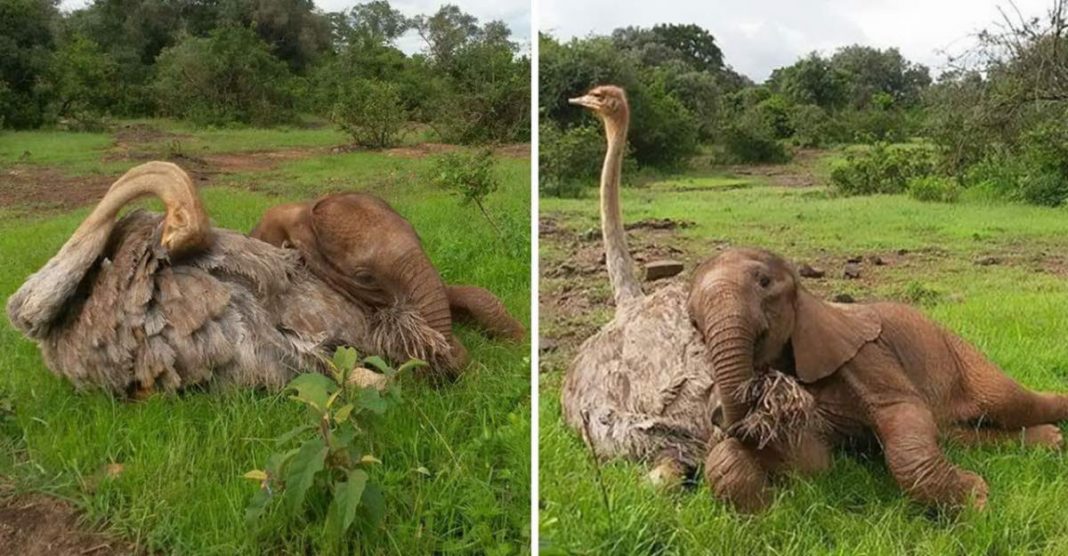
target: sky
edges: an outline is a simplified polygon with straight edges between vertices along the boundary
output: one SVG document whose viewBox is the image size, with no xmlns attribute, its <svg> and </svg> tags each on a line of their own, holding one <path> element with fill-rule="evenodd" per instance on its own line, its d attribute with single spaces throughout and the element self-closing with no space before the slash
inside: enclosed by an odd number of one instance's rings
<svg viewBox="0 0 1068 556">
<path fill-rule="evenodd" d="M 946 56 L 939 51 L 958 53 L 969 46 L 973 35 L 999 18 L 998 6 L 1013 14 L 1010 3 L 985 0 L 582 0 L 540 0 L 538 22 L 540 30 L 561 39 L 609 33 L 615 28 L 629 26 L 649 27 L 658 23 L 696 24 L 710 31 L 724 53 L 726 62 L 736 70 L 758 82 L 765 80 L 773 69 L 788 65 L 812 51 L 830 54 L 837 48 L 856 43 L 883 48 L 897 46 L 908 60 L 927 65 L 935 78 L 945 66 Z M 1025 16 L 1043 16 L 1051 2 L 1047 0 L 1016 0 L 1015 4 Z"/>
<path fill-rule="evenodd" d="M 529 52 L 531 21 L 531 11 L 530 0 L 390 0 L 391 6 L 407 16 L 436 12 L 442 4 L 451 3 L 459 6 L 462 10 L 475 16 L 483 23 L 494 20 L 503 20 L 512 31 L 513 40 L 520 44 L 522 52 Z M 397 47 L 409 54 L 422 50 L 424 43 L 413 31 L 398 39 Z M 324 11 L 337 11 L 346 10 L 361 2 L 357 0 L 315 0 L 315 5 Z M 91 0 L 61 0 L 61 10 L 71 10 L 83 7 L 89 4 Z"/>
</svg>

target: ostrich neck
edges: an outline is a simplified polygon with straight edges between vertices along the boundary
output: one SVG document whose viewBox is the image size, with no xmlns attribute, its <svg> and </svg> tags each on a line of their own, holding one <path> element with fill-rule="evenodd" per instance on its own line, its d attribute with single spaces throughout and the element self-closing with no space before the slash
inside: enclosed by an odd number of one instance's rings
<svg viewBox="0 0 1068 556">
<path fill-rule="evenodd" d="M 634 275 L 634 265 L 628 250 L 622 218 L 619 192 L 623 154 L 626 142 L 627 128 L 627 121 L 617 122 L 605 119 L 605 127 L 607 142 L 607 150 L 602 169 L 600 191 L 602 232 L 606 256 L 606 264 L 613 292 L 617 310 L 627 301 L 642 296 L 642 291 Z"/>
</svg>

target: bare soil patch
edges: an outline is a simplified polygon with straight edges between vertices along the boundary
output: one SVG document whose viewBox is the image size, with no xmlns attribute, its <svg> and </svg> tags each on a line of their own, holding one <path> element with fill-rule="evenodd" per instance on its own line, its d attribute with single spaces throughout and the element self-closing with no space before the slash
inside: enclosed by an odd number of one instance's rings
<svg viewBox="0 0 1068 556">
<path fill-rule="evenodd" d="M 781 164 L 733 165 L 726 168 L 733 175 L 757 177 L 772 185 L 787 187 L 811 187 L 821 184 L 821 178 L 817 172 L 818 162 L 827 152 L 816 149 L 801 149 L 795 152 L 793 159 L 789 163 Z"/>
<path fill-rule="evenodd" d="M 23 556 L 104 556 L 140 554 L 144 552 L 127 542 L 112 538 L 98 531 L 85 527 L 77 511 L 67 502 L 40 494 L 5 495 L 0 501 L 0 545 L 4 554 L 15 554 Z"/>
<path fill-rule="evenodd" d="M 396 156 L 404 158 L 421 158 L 453 152 L 463 149 L 456 145 L 437 143 L 422 143 L 417 145 L 385 149 L 383 152 L 390 156 Z M 530 144 L 526 143 L 495 146 L 492 150 L 497 155 L 511 158 L 530 159 Z M 360 150 L 355 148 L 349 150 Z"/>
</svg>

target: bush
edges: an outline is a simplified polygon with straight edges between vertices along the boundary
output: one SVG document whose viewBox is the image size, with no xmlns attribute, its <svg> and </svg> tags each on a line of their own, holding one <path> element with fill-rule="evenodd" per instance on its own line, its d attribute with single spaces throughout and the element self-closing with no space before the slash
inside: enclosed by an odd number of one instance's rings
<svg viewBox="0 0 1068 556">
<path fill-rule="evenodd" d="M 955 179 L 936 176 L 922 176 L 909 179 L 907 183 L 908 194 L 913 198 L 921 201 L 953 203 L 960 198 L 961 188 Z"/>
<path fill-rule="evenodd" d="M 755 163 L 766 162 L 776 163 L 788 161 L 790 157 L 785 147 L 779 139 L 774 124 L 760 110 L 746 110 L 741 116 L 726 126 L 722 133 L 724 146 L 730 159 L 736 162 L 747 163 Z"/>
<path fill-rule="evenodd" d="M 501 230 L 490 216 L 485 206 L 485 198 L 500 187 L 500 181 L 496 173 L 496 162 L 490 149 L 483 149 L 472 153 L 459 152 L 442 155 L 433 160 L 431 167 L 431 180 L 434 185 L 452 192 L 460 197 L 462 205 L 473 203 L 477 206 L 487 220 L 500 234 Z"/>
<path fill-rule="evenodd" d="M 847 195 L 894 194 L 905 192 L 910 179 L 924 177 L 933 172 L 934 166 L 930 152 L 926 149 L 910 148 L 893 148 L 884 143 L 875 143 L 868 150 L 848 152 L 844 161 L 838 163 L 832 168 L 831 177 L 832 184 L 842 193 Z"/>
<path fill-rule="evenodd" d="M 341 87 L 339 97 L 333 108 L 331 116 L 333 121 L 345 132 L 351 136 L 356 144 L 374 148 L 384 148 L 395 144 L 408 120 L 408 113 L 402 103 L 398 88 L 394 84 L 357 78 L 351 80 Z"/>
<path fill-rule="evenodd" d="M 838 121 L 830 116 L 827 111 L 817 105 L 807 104 L 794 107 L 791 111 L 789 124 L 793 131 L 791 141 L 795 146 L 810 148 L 819 147 L 841 141 L 843 137 L 843 130 Z"/>
<path fill-rule="evenodd" d="M 155 80 L 153 86 L 161 111 L 166 115 L 188 119 L 203 125 L 222 125 L 236 122 L 257 125 L 268 125 L 291 121 L 294 117 L 293 106 L 294 100 L 290 85 L 290 75 L 285 63 L 271 55 L 266 44 L 252 30 L 236 27 L 215 29 L 207 38 L 187 37 L 175 46 L 164 50 L 157 59 Z"/>
<path fill-rule="evenodd" d="M 597 183 L 597 173 L 603 161 L 605 144 L 601 131 L 592 125 L 578 126 L 562 132 L 550 119 L 541 119 L 539 138 L 539 170 L 540 190 L 550 195 L 573 197 L 578 196 L 584 188 Z"/>
</svg>

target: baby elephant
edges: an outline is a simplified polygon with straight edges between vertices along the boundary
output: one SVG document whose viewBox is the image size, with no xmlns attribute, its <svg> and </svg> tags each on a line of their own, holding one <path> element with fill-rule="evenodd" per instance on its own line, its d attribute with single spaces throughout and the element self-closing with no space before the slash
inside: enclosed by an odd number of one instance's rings
<svg viewBox="0 0 1068 556">
<path fill-rule="evenodd" d="M 705 474 L 716 494 L 742 509 L 757 510 L 768 502 L 768 475 L 787 468 L 827 466 L 833 443 L 875 435 L 884 451 L 888 467 L 898 484 L 914 499 L 925 504 L 948 507 L 985 506 L 988 486 L 980 476 L 949 463 L 939 446 L 939 435 L 974 443 L 1019 439 L 1028 444 L 1059 448 L 1063 441 L 1057 422 L 1068 420 L 1068 395 L 1033 392 L 1018 385 L 974 347 L 910 307 L 894 303 L 848 305 L 825 302 L 804 289 L 793 266 L 780 257 L 764 250 L 738 249 L 725 252 L 701 265 L 695 273 L 687 309 L 706 343 L 727 426 L 740 420 L 748 410 L 744 388 L 752 377 L 770 367 L 795 376 L 814 397 L 824 428 L 793 445 L 759 448 L 740 438 L 731 438 L 714 447 L 708 454 Z"/>
</svg>

